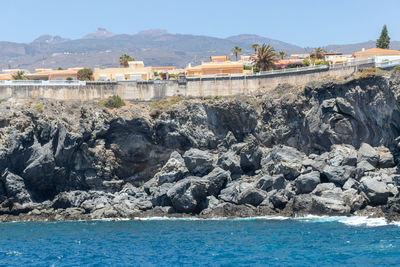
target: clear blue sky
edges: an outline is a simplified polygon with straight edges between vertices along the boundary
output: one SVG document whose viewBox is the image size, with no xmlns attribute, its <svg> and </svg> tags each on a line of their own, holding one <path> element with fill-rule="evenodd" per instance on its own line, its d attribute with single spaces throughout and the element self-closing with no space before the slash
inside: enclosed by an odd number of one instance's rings
<svg viewBox="0 0 400 267">
<path fill-rule="evenodd" d="M 30 42 L 39 36 L 45 34 L 50 34 L 75 39 L 94 31 L 99 27 L 103 27 L 112 32 L 133 34 L 146 29 L 165 29 L 172 33 L 178 33 L 224 37 L 244 33 L 255 34 L 303 46 L 318 46 L 333 44 L 353 43 L 377 39 L 383 24 L 387 24 L 391 40 L 400 40 L 400 0 L 254 0 L 250 1 L 226 0 L 179 1 L 175 0 L 146 0 L 142 1 L 128 0 L 71 0 L 67 1 L 49 0 L 20 0 L 2 2 L 0 21 L 0 40 L 19 42 Z"/>
</svg>

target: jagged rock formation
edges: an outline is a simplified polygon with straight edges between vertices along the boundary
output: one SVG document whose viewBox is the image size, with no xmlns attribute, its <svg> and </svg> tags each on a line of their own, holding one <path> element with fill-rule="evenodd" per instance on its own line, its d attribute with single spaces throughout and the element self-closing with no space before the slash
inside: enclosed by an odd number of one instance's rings
<svg viewBox="0 0 400 267">
<path fill-rule="evenodd" d="M 32 100 L 10 100 L 0 103 L 0 215 L 2 220 L 33 219 L 85 219 L 109 217 L 161 216 L 248 216 L 274 214 L 292 216 L 308 214 L 327 214 L 331 215 L 372 214 L 398 220 L 400 214 L 398 157 L 400 129 L 399 76 L 374 77 L 343 82 L 312 83 L 303 90 L 283 86 L 257 97 L 250 97 L 196 100 L 185 100 L 157 112 L 152 112 L 147 104 L 130 104 L 118 110 L 109 110 L 92 103 L 68 103 Z"/>
</svg>

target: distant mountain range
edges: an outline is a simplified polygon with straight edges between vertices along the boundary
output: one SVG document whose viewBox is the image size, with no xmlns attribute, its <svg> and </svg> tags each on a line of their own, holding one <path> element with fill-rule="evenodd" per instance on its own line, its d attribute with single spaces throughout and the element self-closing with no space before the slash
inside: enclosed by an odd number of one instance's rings
<svg viewBox="0 0 400 267">
<path fill-rule="evenodd" d="M 39 37 L 29 44 L 0 41 L 0 69 L 7 68 L 21 68 L 30 70 L 43 67 L 49 68 L 86 67 L 118 67 L 120 55 L 126 53 L 138 60 L 143 60 L 146 65 L 159 66 L 171 66 L 184 67 L 189 63 L 196 64 L 208 60 L 211 55 L 231 55 L 231 50 L 235 45 L 243 48 L 243 54 L 249 54 L 253 52 L 251 45 L 255 43 L 266 43 L 274 47 L 276 51 L 284 51 L 289 54 L 298 53 L 306 53 L 314 48 L 304 48 L 288 43 L 256 35 L 243 34 L 224 38 L 183 34 L 172 34 L 164 30 L 152 30 L 142 31 L 133 35 L 112 33 L 103 28 L 99 28 L 98 30 L 79 39 L 71 40 L 59 36 L 45 35 Z M 350 54 L 360 50 L 375 47 L 375 41 L 369 41 L 364 43 L 341 45 L 329 45 L 324 48 L 329 51 L 339 51 L 346 54 Z M 391 42 L 391 49 L 400 49 L 400 42 Z"/>
</svg>

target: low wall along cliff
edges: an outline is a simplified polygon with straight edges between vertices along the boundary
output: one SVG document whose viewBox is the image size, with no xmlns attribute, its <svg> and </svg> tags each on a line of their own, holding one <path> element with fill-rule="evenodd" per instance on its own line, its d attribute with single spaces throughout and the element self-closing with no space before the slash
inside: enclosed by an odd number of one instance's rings
<svg viewBox="0 0 400 267">
<path fill-rule="evenodd" d="M 341 77 L 350 75 L 357 71 L 357 66 L 353 66 L 336 69 L 313 69 L 305 71 L 282 73 L 263 75 L 220 77 L 194 78 L 189 78 L 184 82 L 180 82 L 176 80 L 162 81 L 143 81 L 139 82 L 133 81 L 111 82 L 91 82 L 84 85 L 73 85 L 69 86 L 59 85 L 48 86 L 44 85 L 19 85 L 15 86 L 7 85 L 0 85 L 0 99 L 12 98 L 42 98 L 60 100 L 77 100 L 86 101 L 103 99 L 113 95 L 117 95 L 126 100 L 151 101 L 175 96 L 192 97 L 222 96 L 249 95 L 259 90 L 268 89 L 272 89 L 281 84 L 287 84 L 299 86 L 303 86 L 312 81 L 318 80 L 326 76 Z"/>
</svg>

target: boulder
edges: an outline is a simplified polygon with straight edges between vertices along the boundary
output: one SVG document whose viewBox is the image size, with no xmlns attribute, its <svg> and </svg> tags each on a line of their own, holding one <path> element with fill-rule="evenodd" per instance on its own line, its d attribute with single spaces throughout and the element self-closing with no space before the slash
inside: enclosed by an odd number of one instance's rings
<svg viewBox="0 0 400 267">
<path fill-rule="evenodd" d="M 192 174 L 200 176 L 203 176 L 207 174 L 213 169 L 214 159 L 214 155 L 210 153 L 207 151 L 200 150 L 195 148 L 192 148 L 184 153 L 183 158 L 186 165 L 188 169 Z"/>
<path fill-rule="evenodd" d="M 336 184 L 340 186 L 343 186 L 348 179 L 354 177 L 355 168 L 350 166 L 326 166 L 323 170 L 322 174 L 328 181 Z"/>
<path fill-rule="evenodd" d="M 14 198 L 16 201 L 21 203 L 22 204 L 32 202 L 31 197 L 27 190 L 25 186 L 24 179 L 21 177 L 7 170 L 0 176 L 0 184 L 2 183 L 4 186 L 5 195 L 10 198 Z"/>
<path fill-rule="evenodd" d="M 207 184 L 207 194 L 215 196 L 215 197 L 219 195 L 222 188 L 224 188 L 227 183 L 231 181 L 230 172 L 226 171 L 218 167 L 217 166 L 214 170 L 207 175 L 203 177 L 203 180 L 205 180 Z"/>
<path fill-rule="evenodd" d="M 238 152 L 240 159 L 240 165 L 243 172 L 247 173 L 251 172 L 252 173 L 257 170 L 261 168 L 260 164 L 262 156 L 262 152 L 258 145 L 257 141 L 256 140 L 253 136 L 250 136 L 248 141 Z"/>
<path fill-rule="evenodd" d="M 240 163 L 240 158 L 235 152 L 231 151 L 225 153 L 220 156 L 217 162 L 217 165 L 221 167 L 221 168 L 225 170 L 230 171 L 231 175 L 240 174 L 242 173 L 242 171 Z"/>
<path fill-rule="evenodd" d="M 365 175 L 365 173 L 370 172 L 375 170 L 375 167 L 367 161 L 365 160 L 363 160 L 358 163 L 357 162 L 357 167 L 355 171 L 355 175 L 357 179 L 359 179 Z"/>
<path fill-rule="evenodd" d="M 267 156 L 262 159 L 261 163 L 264 169 L 271 174 L 283 174 L 286 180 L 293 180 L 300 175 L 302 168 L 302 156 L 300 152 L 294 148 L 285 146 L 275 146 L 267 155 Z"/>
<path fill-rule="evenodd" d="M 359 186 L 359 182 L 354 179 L 351 178 L 347 180 L 345 184 L 344 184 L 342 188 L 343 188 L 343 190 L 353 189 L 357 189 Z"/>
<path fill-rule="evenodd" d="M 171 187 L 167 192 L 167 196 L 170 200 L 172 205 L 176 210 L 180 212 L 193 213 L 199 213 L 205 206 L 204 202 L 206 199 L 206 197 L 211 195 L 215 196 L 219 195 L 221 190 L 226 184 L 230 179 L 230 173 L 221 169 L 222 168 L 217 167 L 210 173 L 202 178 L 196 177 L 189 177 L 184 179 L 180 181 L 176 184 Z"/>
<path fill-rule="evenodd" d="M 167 194 L 170 189 L 175 185 L 171 183 L 165 183 L 160 186 L 152 187 L 149 188 L 149 192 L 152 203 L 155 206 L 171 206 L 172 204 L 170 199 Z"/>
<path fill-rule="evenodd" d="M 349 205 L 346 204 L 343 200 L 324 197 L 314 196 L 312 196 L 312 213 L 316 214 L 327 215 L 346 215 L 350 214 L 351 209 Z"/>
<path fill-rule="evenodd" d="M 255 207 L 256 207 L 266 198 L 266 194 L 265 191 L 252 187 L 253 188 L 249 188 L 240 193 L 240 194 L 237 199 L 237 202 L 239 205 L 244 204 L 249 204 Z"/>
<path fill-rule="evenodd" d="M 59 194 L 55 197 L 53 201 L 52 206 L 54 209 L 60 209 L 58 208 L 65 209 L 75 207 L 75 208 L 80 207 L 80 206 L 83 202 L 89 198 L 89 194 L 87 192 L 83 191 L 72 191 L 70 192 L 63 192 Z"/>
<path fill-rule="evenodd" d="M 189 173 L 189 171 L 185 164 L 185 162 L 181 155 L 176 151 L 175 151 L 173 152 L 172 152 L 169 159 L 159 172 L 155 175 L 156 179 L 158 179 L 158 185 L 160 185 L 166 183 L 173 183 L 178 181 L 186 177 Z"/>
<path fill-rule="evenodd" d="M 327 161 L 329 157 L 329 153 L 327 152 L 324 153 L 320 155 L 313 155 L 312 158 L 311 166 L 313 170 L 318 171 L 321 173 L 327 164 Z"/>
<path fill-rule="evenodd" d="M 297 192 L 300 194 L 304 194 L 312 192 L 319 183 L 321 182 L 320 178 L 320 174 L 318 171 L 314 171 L 309 173 L 298 176 L 295 181 Z"/>
<path fill-rule="evenodd" d="M 365 160 L 375 167 L 378 165 L 379 160 L 379 156 L 375 149 L 373 147 L 366 143 L 362 143 L 359 150 L 358 151 L 358 162 Z"/>
<path fill-rule="evenodd" d="M 387 203 L 388 198 L 391 194 L 389 189 L 386 184 L 375 179 L 370 177 L 364 177 L 361 182 L 361 186 L 360 187 L 361 189 L 367 196 L 371 205 L 383 205 Z"/>
<path fill-rule="evenodd" d="M 324 191 L 333 190 L 337 187 L 336 186 L 334 183 L 320 183 L 322 184 L 318 184 L 314 190 L 313 189 L 312 194 L 319 196 L 321 196 Z"/>
<path fill-rule="evenodd" d="M 285 190 L 281 190 L 277 191 L 278 190 L 273 190 L 268 193 L 269 201 L 273 204 L 274 208 L 279 209 L 284 209 L 289 200 L 289 196 L 286 194 Z"/>
<path fill-rule="evenodd" d="M 272 176 L 268 175 L 264 175 L 258 180 L 257 184 L 257 188 L 259 188 L 265 191 L 278 190 L 285 188 L 285 180 L 283 175 L 276 175 Z"/>
<path fill-rule="evenodd" d="M 331 152 L 329 152 L 328 159 L 328 164 L 332 166 L 342 166 L 344 165 L 355 166 L 357 162 L 357 152 L 353 146 L 349 145 L 333 145 L 332 148 Z"/>
<path fill-rule="evenodd" d="M 170 198 L 172 205 L 177 211 L 187 213 L 197 213 L 201 211 L 201 206 L 203 201 L 205 201 L 207 194 L 207 183 L 203 180 L 197 177 L 189 177 L 180 181 L 167 191 L 167 196 Z"/>
<path fill-rule="evenodd" d="M 218 197 L 220 199 L 226 202 L 235 203 L 233 204 L 238 204 L 238 200 L 239 196 L 241 193 L 250 189 L 254 188 L 254 187 L 251 183 L 241 182 L 232 182 L 227 185 L 226 188 L 222 189 Z"/>
<path fill-rule="evenodd" d="M 392 154 L 389 150 L 388 148 L 384 147 L 380 146 L 382 147 L 378 147 L 376 150 L 379 156 L 378 167 L 381 168 L 390 168 L 395 166 L 394 158 Z"/>
</svg>

